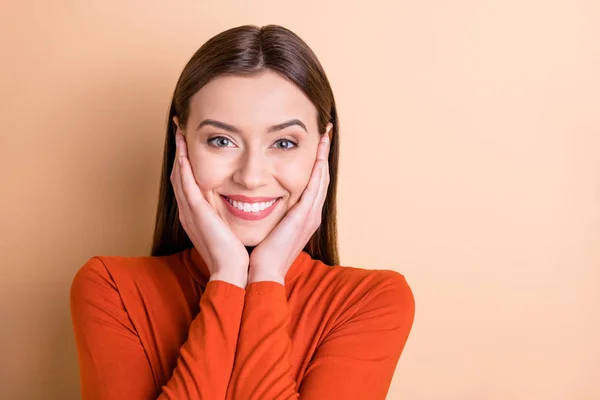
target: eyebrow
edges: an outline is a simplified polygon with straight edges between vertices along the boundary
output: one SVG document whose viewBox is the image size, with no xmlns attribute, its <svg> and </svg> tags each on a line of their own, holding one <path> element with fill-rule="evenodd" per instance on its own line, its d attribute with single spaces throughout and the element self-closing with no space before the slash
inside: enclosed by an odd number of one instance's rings
<svg viewBox="0 0 600 400">
<path fill-rule="evenodd" d="M 213 126 L 233 133 L 239 134 L 242 132 L 238 128 L 232 125 L 219 121 L 211 119 L 205 119 L 198 125 L 197 130 L 198 130 L 204 126 L 207 125 Z M 294 119 L 278 124 L 272 126 L 268 128 L 267 132 L 270 133 L 276 131 L 282 130 L 288 127 L 296 125 L 301 127 L 303 129 L 308 133 L 308 131 L 304 123 L 297 119 Z"/>
</svg>

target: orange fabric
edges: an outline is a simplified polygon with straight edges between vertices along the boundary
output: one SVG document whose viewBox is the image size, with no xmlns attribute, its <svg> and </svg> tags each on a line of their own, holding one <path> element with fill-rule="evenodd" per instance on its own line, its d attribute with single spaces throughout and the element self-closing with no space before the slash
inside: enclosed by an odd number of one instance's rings
<svg viewBox="0 0 600 400">
<path fill-rule="evenodd" d="M 244 289 L 223 281 L 208 281 L 209 273 L 198 252 L 193 248 L 173 255 L 161 257 L 92 257 L 77 273 L 71 285 L 71 312 L 79 358 L 82 399 L 207 399 L 262 400 L 295 399 L 310 400 L 349 399 L 385 399 L 396 366 L 412 326 L 414 314 L 413 295 L 402 274 L 389 270 L 374 270 L 326 265 L 302 251 L 285 277 L 285 285 L 270 281 L 251 283 Z"/>
</svg>

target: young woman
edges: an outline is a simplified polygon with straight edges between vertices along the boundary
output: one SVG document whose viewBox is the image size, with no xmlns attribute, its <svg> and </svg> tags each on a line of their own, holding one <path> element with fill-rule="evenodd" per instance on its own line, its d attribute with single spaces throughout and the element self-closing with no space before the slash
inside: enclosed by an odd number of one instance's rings
<svg viewBox="0 0 600 400">
<path fill-rule="evenodd" d="M 413 322 L 414 308 L 413 294 L 402 275 L 389 269 L 371 270 L 339 266 L 336 227 L 336 192 L 339 140 L 339 126 L 334 97 L 325 72 L 309 47 L 291 31 L 275 25 L 261 27 L 242 26 L 220 33 L 203 45 L 186 65 L 176 85 L 169 113 L 155 231 L 151 257 L 93 257 L 78 271 L 71 286 L 71 310 L 80 366 L 83 399 L 319 399 L 384 399 Z"/>
</svg>

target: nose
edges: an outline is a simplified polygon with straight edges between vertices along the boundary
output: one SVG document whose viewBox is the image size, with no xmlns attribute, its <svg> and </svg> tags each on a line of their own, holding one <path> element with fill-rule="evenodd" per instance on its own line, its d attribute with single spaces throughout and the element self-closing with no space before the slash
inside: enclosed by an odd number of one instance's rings
<svg viewBox="0 0 600 400">
<path fill-rule="evenodd" d="M 250 190 L 256 189 L 266 185 L 270 176 L 269 167 L 269 163 L 265 154 L 263 154 L 259 151 L 247 151 L 242 155 L 240 156 L 233 178 L 234 182 Z"/>
</svg>

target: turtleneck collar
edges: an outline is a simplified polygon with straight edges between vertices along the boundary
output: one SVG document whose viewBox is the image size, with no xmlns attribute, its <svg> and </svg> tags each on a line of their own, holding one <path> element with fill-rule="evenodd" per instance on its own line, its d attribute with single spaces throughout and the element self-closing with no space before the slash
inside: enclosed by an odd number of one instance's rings
<svg viewBox="0 0 600 400">
<path fill-rule="evenodd" d="M 188 270 L 196 282 L 203 286 L 205 286 L 211 276 L 207 266 L 199 253 L 194 246 L 183 251 L 183 255 L 184 261 Z M 296 258 L 290 267 L 285 277 L 285 281 L 286 285 L 298 277 L 306 266 L 306 262 L 311 259 L 310 255 L 306 252 L 302 250 Z"/>
</svg>

